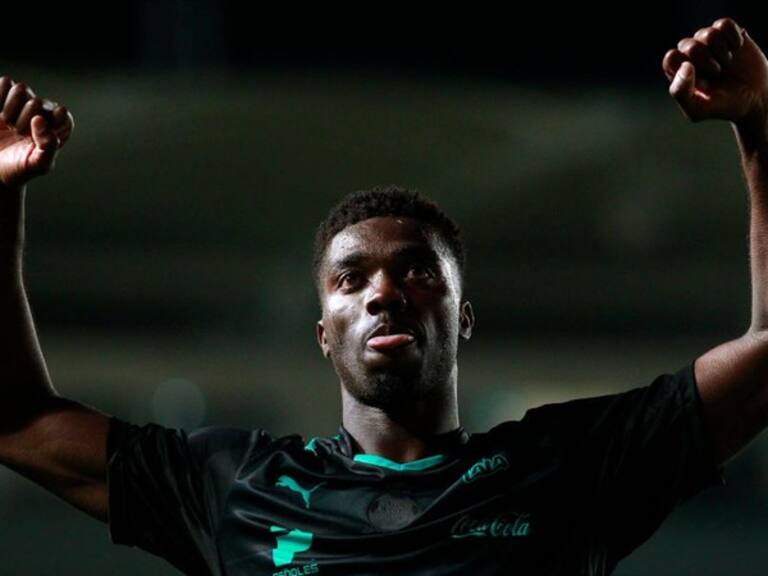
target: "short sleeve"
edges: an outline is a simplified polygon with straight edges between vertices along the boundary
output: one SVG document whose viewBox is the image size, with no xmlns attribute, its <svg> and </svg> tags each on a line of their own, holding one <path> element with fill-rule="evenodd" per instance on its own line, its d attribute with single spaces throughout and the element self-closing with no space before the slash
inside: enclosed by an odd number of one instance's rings
<svg viewBox="0 0 768 576">
<path fill-rule="evenodd" d="M 167 428 L 153 423 L 140 426 L 111 417 L 107 443 L 107 478 L 109 505 L 108 521 L 110 538 L 113 543 L 135 546 L 162 557 L 187 574 L 210 574 L 217 561 L 215 534 L 231 486 L 243 461 L 254 451 L 272 440 L 263 429 L 251 430 L 214 426 L 197 429 L 188 433 L 182 429 Z"/>
<path fill-rule="evenodd" d="M 649 538 L 674 507 L 711 485 L 725 485 L 724 466 L 715 461 L 712 442 L 701 417 L 700 400 L 692 362 L 673 374 L 661 374 L 649 385 L 620 393 L 540 406 L 527 412 L 522 422 L 545 436 L 559 454 L 569 483 L 577 488 L 584 512 L 594 520 L 595 530 L 602 534 L 609 557 L 616 562 Z"/>
</svg>

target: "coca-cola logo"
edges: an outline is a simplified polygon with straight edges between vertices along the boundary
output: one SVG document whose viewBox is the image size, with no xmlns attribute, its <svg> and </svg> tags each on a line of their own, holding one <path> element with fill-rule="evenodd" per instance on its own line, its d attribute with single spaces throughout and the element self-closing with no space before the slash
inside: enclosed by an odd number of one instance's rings
<svg viewBox="0 0 768 576">
<path fill-rule="evenodd" d="M 479 477 L 484 475 L 488 475 L 499 471 L 499 470 L 509 468 L 509 462 L 503 453 L 497 453 L 489 457 L 485 457 L 474 464 L 461 476 L 464 483 L 471 483 Z"/>
<path fill-rule="evenodd" d="M 509 512 L 493 517 L 475 517 L 470 514 L 465 514 L 455 522 L 451 529 L 451 538 L 477 537 L 492 537 L 496 538 L 529 536 L 531 531 L 529 513 Z"/>
</svg>

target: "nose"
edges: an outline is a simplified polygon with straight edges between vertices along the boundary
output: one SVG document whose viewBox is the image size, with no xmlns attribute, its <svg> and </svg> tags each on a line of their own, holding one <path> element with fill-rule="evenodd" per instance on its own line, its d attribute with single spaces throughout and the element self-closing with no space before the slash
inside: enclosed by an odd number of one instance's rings
<svg viewBox="0 0 768 576">
<path fill-rule="evenodd" d="M 389 274 L 383 271 L 379 271 L 370 284 L 370 292 L 366 300 L 366 309 L 369 314 L 376 315 L 384 311 L 396 310 L 401 311 L 405 308 L 407 302 L 405 294 L 399 282 Z"/>
</svg>

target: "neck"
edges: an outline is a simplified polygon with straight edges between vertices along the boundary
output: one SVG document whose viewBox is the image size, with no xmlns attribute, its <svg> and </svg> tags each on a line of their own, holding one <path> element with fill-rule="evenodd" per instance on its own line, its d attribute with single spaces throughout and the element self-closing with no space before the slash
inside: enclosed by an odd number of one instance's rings
<svg viewBox="0 0 768 576">
<path fill-rule="evenodd" d="M 433 454 L 432 437 L 452 431 L 459 427 L 457 395 L 457 368 L 455 365 L 448 381 L 441 385 L 437 385 L 425 396 L 417 400 L 404 401 L 396 412 L 364 404 L 350 394 L 345 386 L 341 384 L 343 425 L 352 437 L 354 453 L 375 454 L 397 462 L 407 462 L 420 459 Z"/>
</svg>

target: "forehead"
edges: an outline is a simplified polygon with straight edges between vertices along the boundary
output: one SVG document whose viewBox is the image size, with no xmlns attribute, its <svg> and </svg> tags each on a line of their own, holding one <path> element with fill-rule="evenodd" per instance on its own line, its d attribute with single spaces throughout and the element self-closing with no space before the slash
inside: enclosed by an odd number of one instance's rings
<svg viewBox="0 0 768 576">
<path fill-rule="evenodd" d="M 385 256 L 404 247 L 415 247 L 419 246 L 432 251 L 439 257 L 448 257 L 449 253 L 440 238 L 431 227 L 417 220 L 405 217 L 388 216 L 370 218 L 348 226 L 335 235 L 329 244 L 326 256 L 326 264 L 331 266 L 352 253 L 358 254 L 362 253 L 372 257 Z"/>
</svg>

